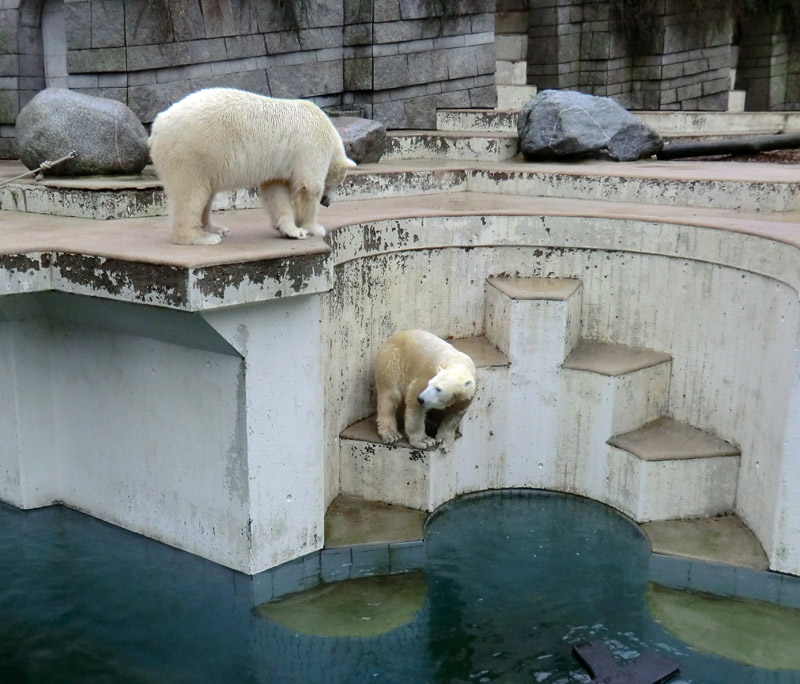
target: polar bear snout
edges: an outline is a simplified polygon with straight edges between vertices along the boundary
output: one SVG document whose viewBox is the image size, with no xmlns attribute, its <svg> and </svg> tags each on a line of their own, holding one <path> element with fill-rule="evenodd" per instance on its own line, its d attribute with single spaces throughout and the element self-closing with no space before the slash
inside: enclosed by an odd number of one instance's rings
<svg viewBox="0 0 800 684">
<path fill-rule="evenodd" d="M 420 405 L 427 409 L 442 409 L 446 407 L 452 398 L 448 393 L 442 391 L 442 388 L 436 385 L 431 382 L 418 396 L 417 400 Z"/>
<path fill-rule="evenodd" d="M 323 195 L 320 200 L 320 204 L 325 207 L 329 207 L 331 203 L 331 200 L 329 196 L 325 195 Z"/>
</svg>

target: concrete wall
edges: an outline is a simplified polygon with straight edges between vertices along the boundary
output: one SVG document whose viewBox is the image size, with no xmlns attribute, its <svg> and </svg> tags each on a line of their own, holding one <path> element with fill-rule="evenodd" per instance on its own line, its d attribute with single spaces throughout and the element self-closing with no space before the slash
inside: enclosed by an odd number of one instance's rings
<svg viewBox="0 0 800 684">
<path fill-rule="evenodd" d="M 52 38 L 43 46 L 42 35 L 57 30 L 57 22 L 49 21 L 55 1 L 63 11 L 66 54 L 66 84 L 76 91 L 116 99 L 128 105 L 145 125 L 171 103 L 200 88 L 212 86 L 237 87 L 272 96 L 309 98 L 324 107 L 359 106 L 364 114 L 382 121 L 387 127 L 433 128 L 436 107 L 491 106 L 494 102 L 494 0 L 462 0 L 456 4 L 411 0 L 297 0 L 297 6 L 307 5 L 308 11 L 291 12 L 292 3 L 275 0 L 208 0 L 189 2 L 178 0 L 129 0 L 120 3 L 92 0 L 38 0 L 10 0 L 0 5 L 0 157 L 11 157 L 13 124 L 20 109 L 45 85 L 45 53 L 51 57 Z"/>
<path fill-rule="evenodd" d="M 487 332 L 487 276 L 560 277 L 581 280 L 581 294 L 569 314 L 570 346 L 580 338 L 655 349 L 672 356 L 667 399 L 656 408 L 675 419 L 712 432 L 739 447 L 742 456 L 731 505 L 763 544 L 773 569 L 800 575 L 800 530 L 797 504 L 800 378 L 797 249 L 793 245 L 733 231 L 669 223 L 574 216 L 477 216 L 394 219 L 340 228 L 329 234 L 333 277 L 300 294 L 286 287 L 246 305 L 247 283 L 226 286 L 224 296 L 208 290 L 200 312 L 192 313 L 158 299 L 137 297 L 129 304 L 125 290 L 102 291 L 87 284 L 76 294 L 46 291 L 68 287 L 67 280 L 38 281 L 36 272 L 9 266 L 19 281 L 8 281 L 0 312 L 0 499 L 26 509 L 60 502 L 244 572 L 254 573 L 321 548 L 325 508 L 341 490 L 340 433 L 345 427 L 373 413 L 372 362 L 379 345 L 396 330 L 420 326 L 444 337 L 466 337 Z M 543 357 L 556 370 L 564 354 L 564 335 L 559 346 L 544 341 L 512 359 L 511 375 L 490 371 L 451 456 L 432 453 L 429 483 L 436 505 L 462 493 L 484 489 L 525 486 L 573 492 L 617 504 L 606 484 L 623 470 L 588 456 L 604 450 L 613 430 L 597 431 L 581 417 L 597 407 L 596 397 L 537 369 Z M 530 340 L 535 328 L 522 327 L 505 335 Z M 405 477 L 378 483 L 383 491 L 405 486 Z M 500 315 L 493 325 L 502 328 L 508 316 Z"/>
<path fill-rule="evenodd" d="M 581 337 L 660 350 L 673 356 L 669 398 L 669 416 L 713 433 L 739 446 L 742 452 L 735 511 L 748 524 L 765 547 L 774 569 L 800 573 L 797 526 L 788 511 L 796 509 L 791 491 L 797 486 L 795 456 L 784 445 L 795 381 L 786 364 L 794 357 L 800 314 L 796 279 L 789 277 L 785 258 L 758 252 L 768 244 L 755 238 L 723 232 L 591 219 L 471 218 L 464 217 L 382 223 L 341 230 L 334 234 L 335 286 L 323 299 L 328 353 L 325 370 L 325 422 L 326 502 L 339 492 L 338 434 L 341 429 L 375 412 L 371 362 L 382 340 L 399 329 L 419 326 L 447 338 L 482 334 L 487 276 L 578 278 L 583 282 Z M 481 429 L 468 428 L 470 436 L 479 433 L 483 450 L 476 458 L 476 475 L 460 471 L 448 496 L 489 487 L 533 486 L 597 496 L 581 473 L 581 456 L 569 456 L 568 443 L 581 443 L 579 423 L 564 424 L 544 442 L 506 450 L 504 439 L 527 444 L 522 434 L 500 436 L 506 426 L 475 416 Z M 545 398 L 527 409 L 524 430 L 553 424 Z M 502 407 L 493 420 L 505 420 L 520 407 L 503 405 L 505 395 L 500 392 L 487 401 Z M 755 259 L 748 264 L 733 256 L 747 252 Z M 698 247 L 695 252 L 681 248 L 681 243 Z M 560 409 L 558 423 L 569 413 Z"/>
</svg>

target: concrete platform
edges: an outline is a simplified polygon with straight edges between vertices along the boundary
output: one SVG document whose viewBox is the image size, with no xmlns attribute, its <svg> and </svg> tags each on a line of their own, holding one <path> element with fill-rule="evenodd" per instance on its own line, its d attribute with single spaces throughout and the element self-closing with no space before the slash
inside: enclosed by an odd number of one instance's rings
<svg viewBox="0 0 800 684">
<path fill-rule="evenodd" d="M 652 422 L 639 430 L 614 437 L 608 441 L 609 444 L 634 454 L 638 458 L 644 461 L 660 461 L 723 457 L 728 456 L 737 457 L 741 454 L 737 447 L 709 433 L 667 418 L 663 418 Z"/>
<path fill-rule="evenodd" d="M 768 570 L 768 562 L 765 552 L 752 532 L 734 514 L 693 520 L 674 520 L 645 523 L 640 526 L 647 536 L 653 552 L 662 554 L 760 570 Z"/>
<path fill-rule="evenodd" d="M 626 374 L 668 362 L 671 358 L 669 354 L 652 350 L 635 348 L 624 345 L 584 341 L 574 350 L 564 362 L 563 368 L 567 369 L 587 371 L 612 377 Z"/>
</svg>

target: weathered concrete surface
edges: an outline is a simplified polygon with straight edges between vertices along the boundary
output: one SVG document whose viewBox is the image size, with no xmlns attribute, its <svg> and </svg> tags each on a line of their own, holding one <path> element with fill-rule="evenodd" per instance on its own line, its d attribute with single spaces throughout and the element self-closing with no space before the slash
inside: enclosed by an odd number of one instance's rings
<svg viewBox="0 0 800 684">
<path fill-rule="evenodd" d="M 323 482 L 322 496 L 304 495 L 299 520 L 305 527 L 285 535 L 286 546 L 276 550 L 274 533 L 254 525 L 260 540 L 252 546 L 253 567 L 312 546 L 326 506 L 340 493 L 339 432 L 373 411 L 370 383 L 372 354 L 390 332 L 416 325 L 445 336 L 468 337 L 484 333 L 488 276 L 581 279 L 581 303 L 563 318 L 584 339 L 669 352 L 673 359 L 668 389 L 669 413 L 676 419 L 712 432 L 738 446 L 742 453 L 733 507 L 766 548 L 773 569 L 800 574 L 800 532 L 797 528 L 797 411 L 800 382 L 797 342 L 800 326 L 797 212 L 778 214 L 723 210 L 710 201 L 705 207 L 660 206 L 607 201 L 463 191 L 447 194 L 342 202 L 321 213 L 323 224 L 333 229 L 324 242 L 274 240 L 261 211 L 231 211 L 225 219 L 234 231 L 225 245 L 205 249 L 170 245 L 167 218 L 99 222 L 10 212 L 0 212 L 0 293 L 22 295 L 53 289 L 92 295 L 93 307 L 103 299 L 153 303 L 172 318 L 191 314 L 165 309 L 182 280 L 167 277 L 172 270 L 245 269 L 249 264 L 325 254 L 326 275 L 302 277 L 288 300 L 279 285 L 252 289 L 246 278 L 187 280 L 189 301 L 207 317 L 221 307 L 228 318 L 212 337 L 240 353 L 249 338 L 250 353 L 284 324 L 245 335 L 247 302 L 313 308 L 291 324 L 321 343 L 271 338 L 245 386 L 252 396 L 249 444 L 277 444 L 282 454 L 298 452 L 297 472 L 308 478 L 311 493 Z M 500 445 L 511 434 L 508 378 L 515 365 L 485 368 L 475 413 L 468 414 L 454 455 L 431 454 L 424 500 L 444 501 L 459 493 L 491 487 L 534 486 L 571 490 L 597 474 L 561 453 L 531 443 L 530 424 L 547 424 L 553 405 L 564 407 L 564 387 L 548 381 L 524 388 L 532 400 L 513 432 L 518 444 L 528 440 L 530 448 L 509 450 Z M 64 472 L 32 457 L 62 442 L 40 428 L 50 419 L 51 397 L 68 395 L 60 375 L 49 383 L 0 384 L 1 414 L 23 426 L 13 452 L 2 460 L 7 483 L 26 506 L 58 498 Z M 157 368 L 167 368 L 167 344 L 182 349 L 180 362 L 205 370 L 185 373 L 189 387 L 217 372 L 227 408 L 215 432 L 216 445 L 229 444 L 234 388 L 243 384 L 232 368 L 202 365 L 216 353 L 182 337 L 179 345 L 159 337 L 160 323 L 147 323 L 147 335 L 118 331 L 104 338 L 102 371 L 124 383 L 121 370 L 107 358 L 116 344 L 125 352 L 113 358 L 160 359 Z M 25 342 L 51 324 L 47 315 L 24 321 L 8 307 L 0 324 L 5 348 L 24 348 L 24 357 L 4 355 L 1 377 L 30 377 L 50 359 L 48 345 Z M 798 170 L 695 163 L 662 168 L 662 177 L 678 186 L 687 180 L 768 183 L 771 175 L 787 189 L 795 188 Z M 265 490 L 252 504 L 254 513 L 284 523 L 294 492 L 268 484 L 264 470 L 253 469 Z M 289 373 L 318 377 L 310 357 L 318 359 L 320 376 L 312 383 L 319 395 L 291 397 L 292 407 L 278 405 L 271 416 L 264 387 L 284 393 Z M 602 163 L 561 169 L 578 184 L 603 186 Z M 593 434 L 574 420 L 563 421 L 561 434 L 543 436 L 559 443 L 570 432 L 579 432 L 598 450 L 612 434 Z M 621 184 L 655 180 L 659 170 L 652 165 L 629 164 L 616 177 Z M 305 425 L 307 405 L 321 416 L 300 446 L 287 441 L 284 425 Z M 133 299 L 121 274 L 145 274 L 161 284 Z M 173 396 L 173 403 L 187 396 L 138 379 L 137 397 Z M 552 345 L 543 344 L 516 358 L 518 371 L 541 358 L 553 360 Z M 504 166 L 487 165 L 469 176 L 472 184 L 507 173 Z M 116 457 L 106 434 L 97 437 L 93 459 Z M 267 367 L 288 348 L 293 361 L 273 379 Z M 589 385 L 574 411 L 597 405 Z M 280 282 L 291 288 L 297 276 L 288 263 Z M 503 182 L 525 191 L 533 175 Z M 454 166 L 423 163 L 420 168 L 453 172 Z M 291 472 L 280 479 L 292 490 L 297 481 Z M 559 377 L 550 364 L 538 378 Z M 78 426 L 89 419 L 71 406 Z M 72 345 L 77 360 L 81 355 L 82 337 Z M 131 338 L 156 339 L 150 347 Z M 135 529 L 129 517 L 116 522 Z"/>
</svg>

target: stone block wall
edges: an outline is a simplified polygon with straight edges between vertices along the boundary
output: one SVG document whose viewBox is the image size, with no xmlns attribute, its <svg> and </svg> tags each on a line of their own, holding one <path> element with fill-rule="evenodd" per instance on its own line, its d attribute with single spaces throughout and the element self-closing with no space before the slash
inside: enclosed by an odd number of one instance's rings
<svg viewBox="0 0 800 684">
<path fill-rule="evenodd" d="M 358 106 L 369 117 L 380 121 L 389 128 L 435 128 L 435 108 L 476 107 L 492 107 L 497 99 L 494 84 L 494 0 L 345 0 L 346 16 L 349 22 L 345 37 L 344 89 L 343 106 Z"/>
<path fill-rule="evenodd" d="M 390 128 L 434 128 L 436 107 L 492 106 L 494 102 L 494 0 L 217 0 L 64 0 L 62 8 L 66 48 L 66 82 L 72 90 L 124 101 L 146 125 L 160 111 L 187 94 L 204 87 L 231 86 L 278 97 L 309 98 L 325 108 L 359 107 L 364 115 L 378 119 Z M 42 1 L 0 0 L 0 157 L 13 157 L 13 124 L 20 109 L 46 85 L 44 59 L 49 46 L 43 44 Z"/>
<path fill-rule="evenodd" d="M 528 55 L 528 81 L 541 88 L 575 89 L 597 95 L 611 96 L 628 108 L 654 110 L 663 109 L 726 109 L 730 78 L 731 22 L 722 18 L 709 30 L 699 31 L 690 17 L 683 15 L 673 0 L 664 0 L 656 34 L 648 54 L 640 54 L 629 45 L 608 0 L 529 0 Z"/>
<path fill-rule="evenodd" d="M 800 51 L 796 39 L 792 40 L 783 29 L 780 17 L 756 17 L 742 26 L 739 44 L 739 55 L 736 82 L 736 87 L 747 91 L 746 107 L 750 110 L 800 110 Z"/>
</svg>

